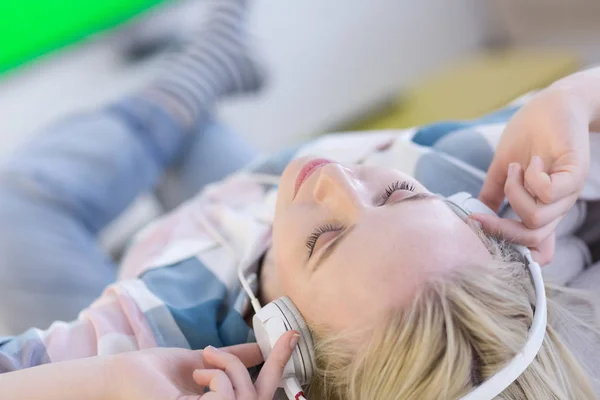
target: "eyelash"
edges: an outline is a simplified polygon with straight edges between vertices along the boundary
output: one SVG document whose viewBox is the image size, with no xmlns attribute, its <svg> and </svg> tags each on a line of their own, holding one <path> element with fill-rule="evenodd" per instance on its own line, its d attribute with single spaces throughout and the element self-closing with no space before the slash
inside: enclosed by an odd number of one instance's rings
<svg viewBox="0 0 600 400">
<path fill-rule="evenodd" d="M 343 229 L 343 227 L 329 223 L 320 226 L 309 236 L 306 242 L 306 246 L 309 251 L 309 257 L 312 256 L 316 243 L 321 235 L 325 233 L 334 231 L 338 231 Z M 415 186 L 408 181 L 395 181 L 387 187 L 382 195 L 381 194 L 383 201 L 382 206 L 395 191 L 402 190 L 415 191 Z"/>
<path fill-rule="evenodd" d="M 306 246 L 309 250 L 309 257 L 312 256 L 315 246 L 317 241 L 321 235 L 328 232 L 337 231 L 343 229 L 342 227 L 329 223 L 320 226 L 309 236 L 306 242 Z"/>
<path fill-rule="evenodd" d="M 399 182 L 401 181 L 396 181 L 390 185 L 386 188 L 384 192 L 381 196 L 383 201 L 382 205 L 386 203 L 387 201 L 395 191 L 401 190 L 405 190 L 414 192 L 415 188 L 414 184 L 413 184 L 408 181 Z"/>
</svg>

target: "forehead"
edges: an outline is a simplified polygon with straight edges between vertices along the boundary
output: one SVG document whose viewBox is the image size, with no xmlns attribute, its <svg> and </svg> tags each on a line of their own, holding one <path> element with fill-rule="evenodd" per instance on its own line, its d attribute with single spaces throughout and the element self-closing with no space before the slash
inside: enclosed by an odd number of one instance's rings
<svg viewBox="0 0 600 400">
<path fill-rule="evenodd" d="M 411 202 L 401 203 L 388 207 L 375 208 L 364 214 L 357 221 L 353 230 L 330 258 L 326 260 L 320 268 L 323 274 L 331 274 L 348 277 L 340 281 L 340 290 L 349 290 L 348 295 L 363 297 L 362 301 L 369 301 L 375 291 L 394 303 L 407 301 L 418 287 L 433 273 L 443 273 L 449 269 L 476 264 L 490 257 L 485 247 L 468 225 L 459 218 L 440 199 L 427 199 Z"/>
</svg>

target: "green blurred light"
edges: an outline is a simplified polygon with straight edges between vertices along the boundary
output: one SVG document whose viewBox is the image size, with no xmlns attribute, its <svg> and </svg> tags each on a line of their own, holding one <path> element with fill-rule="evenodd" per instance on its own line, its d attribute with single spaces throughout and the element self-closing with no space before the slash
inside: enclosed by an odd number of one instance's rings
<svg viewBox="0 0 600 400">
<path fill-rule="evenodd" d="M 39 56 L 56 49 L 77 41 L 89 35 L 115 26 L 164 0 L 4 0 L 0 0 L 0 73 L 5 72 Z"/>
</svg>

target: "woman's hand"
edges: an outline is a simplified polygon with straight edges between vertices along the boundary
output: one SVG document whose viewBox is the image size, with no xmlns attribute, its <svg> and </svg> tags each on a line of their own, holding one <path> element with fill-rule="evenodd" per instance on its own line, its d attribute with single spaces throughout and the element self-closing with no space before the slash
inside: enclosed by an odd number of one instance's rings
<svg viewBox="0 0 600 400">
<path fill-rule="evenodd" d="M 280 338 L 265 363 L 256 381 L 252 382 L 247 368 L 260 364 L 263 360 L 258 344 L 245 344 L 219 349 L 211 347 L 197 351 L 178 349 L 157 348 L 115 355 L 109 363 L 109 376 L 113 382 L 111 399 L 120 400 L 251 400 L 261 399 L 271 400 L 281 380 L 283 369 L 291 355 L 298 339 L 298 334 L 291 330 Z"/>
<path fill-rule="evenodd" d="M 179 349 L 157 348 L 118 354 L 111 356 L 100 356 L 52 363 L 7 373 L 0 374 L 0 392 L 2 400 L 40 399 L 49 400 L 219 400 L 242 400 L 271 399 L 281 379 L 283 370 L 300 336 L 294 331 L 288 331 L 279 339 L 256 381 L 252 383 L 246 368 L 257 365 L 263 361 L 258 344 L 244 344 L 221 349 L 208 348 L 201 351 Z"/>
<path fill-rule="evenodd" d="M 564 85 L 559 83 L 538 94 L 514 116 L 507 126 L 501 138 L 479 197 L 485 204 L 497 212 L 505 197 L 522 222 L 499 218 L 491 215 L 476 214 L 471 217 L 480 222 L 485 230 L 502 236 L 531 248 L 534 259 L 541 264 L 549 263 L 554 255 L 555 229 L 564 215 L 576 201 L 584 185 L 589 168 L 589 136 L 590 114 L 588 108 Z"/>
</svg>

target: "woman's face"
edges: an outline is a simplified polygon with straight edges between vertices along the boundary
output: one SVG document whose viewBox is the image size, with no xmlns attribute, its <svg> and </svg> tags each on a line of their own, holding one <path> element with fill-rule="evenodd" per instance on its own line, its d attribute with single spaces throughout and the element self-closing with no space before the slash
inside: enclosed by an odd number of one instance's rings
<svg viewBox="0 0 600 400">
<path fill-rule="evenodd" d="M 276 279 L 283 295 L 289 296 L 310 324 L 322 324 L 336 331 L 363 327 L 383 312 L 408 302 L 430 274 L 442 274 L 449 269 L 479 264 L 492 258 L 483 244 L 469 226 L 452 212 L 446 204 L 411 177 L 393 169 L 369 166 L 346 166 L 322 159 L 300 158 L 290 163 L 284 172 L 279 187 L 273 234 L 273 254 L 276 267 Z"/>
</svg>

